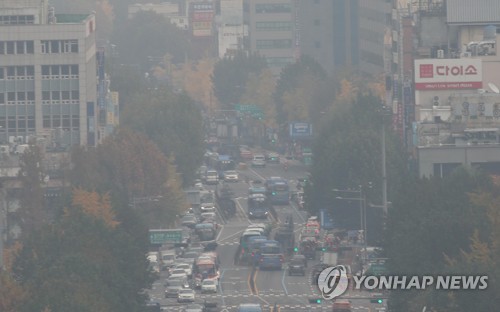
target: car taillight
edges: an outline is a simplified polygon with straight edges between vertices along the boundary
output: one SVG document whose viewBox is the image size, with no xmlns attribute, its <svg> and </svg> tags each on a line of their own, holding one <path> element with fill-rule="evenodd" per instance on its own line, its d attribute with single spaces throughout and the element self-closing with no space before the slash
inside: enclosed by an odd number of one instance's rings
<svg viewBox="0 0 500 312">
<path fill-rule="evenodd" d="M 252 253 L 251 256 L 254 257 L 254 253 Z"/>
</svg>

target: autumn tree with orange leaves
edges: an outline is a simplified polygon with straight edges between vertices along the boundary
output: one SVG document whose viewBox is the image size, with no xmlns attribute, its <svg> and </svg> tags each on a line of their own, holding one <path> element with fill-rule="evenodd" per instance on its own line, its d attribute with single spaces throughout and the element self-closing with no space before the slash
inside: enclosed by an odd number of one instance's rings
<svg viewBox="0 0 500 312">
<path fill-rule="evenodd" d="M 82 197 L 79 192 L 75 192 L 75 199 L 94 203 L 95 208 L 99 205 L 109 206 L 110 197 L 121 204 L 115 209 L 122 210 L 129 209 L 135 198 L 154 197 L 162 200 L 148 202 L 136 207 L 139 209 L 138 214 L 144 218 L 147 225 L 151 227 L 158 226 L 164 227 L 171 225 L 176 216 L 188 208 L 184 196 L 178 176 L 174 167 L 154 143 L 145 136 L 127 129 L 122 129 L 112 136 L 106 139 L 104 143 L 95 149 L 88 150 L 80 149 L 73 154 L 74 167 L 71 173 L 72 179 L 72 185 L 79 189 L 94 190 L 105 195 L 98 195 Z"/>
<path fill-rule="evenodd" d="M 47 224 L 29 234 L 23 241 L 23 246 L 14 262 L 12 272 L 16 279 L 15 283 L 4 276 L 0 276 L 2 282 L 7 281 L 9 288 L 0 288 L 1 307 L 3 311 L 17 311 L 21 312 L 48 311 L 140 311 L 146 299 L 145 295 L 141 295 L 143 289 L 150 287 L 153 279 L 144 255 L 148 247 L 147 235 L 130 234 L 113 212 L 109 195 L 81 189 L 74 189 L 72 203 L 51 225 Z M 11 301 L 2 301 L 6 297 Z"/>
</svg>

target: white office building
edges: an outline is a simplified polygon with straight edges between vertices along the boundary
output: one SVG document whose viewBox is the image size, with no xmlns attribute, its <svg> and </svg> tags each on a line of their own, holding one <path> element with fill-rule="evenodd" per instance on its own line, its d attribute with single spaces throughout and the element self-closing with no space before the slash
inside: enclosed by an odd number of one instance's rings
<svg viewBox="0 0 500 312">
<path fill-rule="evenodd" d="M 95 16 L 91 14 L 56 14 L 55 10 L 49 7 L 47 0 L 1 0 L 0 6 L 0 142 L 26 142 L 31 138 L 45 137 L 50 142 L 57 146 L 66 147 L 73 145 L 96 145 L 102 139 L 96 124 L 99 109 L 96 105 L 96 67 Z"/>
</svg>

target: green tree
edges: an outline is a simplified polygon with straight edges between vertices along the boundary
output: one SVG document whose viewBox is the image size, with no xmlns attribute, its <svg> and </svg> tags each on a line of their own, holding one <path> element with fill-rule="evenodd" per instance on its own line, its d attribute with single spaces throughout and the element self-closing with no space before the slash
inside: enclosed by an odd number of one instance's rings
<svg viewBox="0 0 500 312">
<path fill-rule="evenodd" d="M 141 197 L 161 199 L 155 201 L 153 200 L 135 207 L 141 212 L 137 212 L 148 226 L 164 227 L 170 224 L 174 216 L 178 215 L 187 208 L 182 190 L 179 186 L 178 178 L 175 169 L 155 144 L 142 134 L 125 129 L 120 129 L 115 135 L 106 139 L 104 143 L 95 149 L 87 150 L 78 149 L 73 154 L 74 167 L 71 174 L 73 186 L 89 190 L 96 190 L 103 194 L 109 191 L 113 202 L 118 203 L 121 210 L 117 212 L 132 223 L 129 225 L 135 227 L 133 220 L 136 216 L 135 212 L 128 211 L 128 205 L 134 202 L 134 198 Z"/>
<path fill-rule="evenodd" d="M 463 250 L 469 252 L 469 239 L 477 229 L 479 237 L 485 237 L 489 228 L 484 211 L 470 200 L 468 193 L 481 190 L 486 191 L 491 190 L 491 184 L 488 178 L 481 174 L 472 170 L 460 168 L 447 178 L 418 179 L 416 178 L 404 180 L 399 191 L 393 198 L 393 207 L 389 212 L 387 226 L 385 250 L 389 259 L 388 266 L 391 273 L 406 275 L 443 275 L 450 272 L 447 259 L 459 257 Z M 404 291 L 392 292 L 390 300 L 391 308 L 398 311 L 416 311 L 424 303 L 430 306 L 448 308 L 449 296 L 445 293 L 439 294 L 434 292 L 420 293 L 416 291 Z"/>
<path fill-rule="evenodd" d="M 226 57 L 218 61 L 215 65 L 212 77 L 213 86 L 215 95 L 225 109 L 232 109 L 232 105 L 239 103 L 242 96 L 245 92 L 245 88 L 248 82 L 250 74 L 259 75 L 263 69 L 267 67 L 266 59 L 256 54 L 248 55 L 242 51 L 232 57 Z"/>
<path fill-rule="evenodd" d="M 315 212 L 321 207 L 330 206 L 335 197 L 331 189 L 346 189 L 362 185 L 370 202 L 381 202 L 381 198 L 375 190 L 381 190 L 381 140 L 382 118 L 379 109 L 383 106 L 378 98 L 370 94 L 359 94 L 353 103 L 338 104 L 330 113 L 327 120 L 320 124 L 317 135 L 314 139 L 313 146 L 314 162 L 311 169 L 312 181 L 314 185 L 306 195 L 308 208 Z M 387 141 L 386 145 L 387 157 L 388 185 L 389 195 L 394 194 L 401 180 L 406 175 L 405 164 L 405 158 L 397 137 L 386 127 Z"/>
<path fill-rule="evenodd" d="M 152 282 L 152 274 L 148 271 L 147 261 L 144 256 L 147 250 L 147 243 L 145 235 L 141 244 L 120 226 L 111 226 L 96 216 L 85 213 L 82 205 L 72 206 L 52 224 L 44 226 L 27 237 L 21 251 L 14 264 L 13 270 L 23 289 L 31 295 L 25 298 L 20 311 L 104 311 L 139 311 L 146 298 L 141 294 L 143 289 L 148 288 Z"/>
<path fill-rule="evenodd" d="M 301 94 L 302 101 L 299 101 L 299 105 L 304 105 L 304 97 L 305 93 L 310 97 L 309 95 L 314 94 L 317 86 L 311 86 L 310 84 L 302 85 L 306 80 L 310 80 L 312 76 L 315 81 L 321 81 L 325 80 L 327 76 L 326 73 L 319 63 L 312 58 L 304 54 L 296 63 L 290 64 L 281 71 L 274 95 L 276 105 L 277 119 L 278 124 L 282 126 L 283 134 L 285 134 L 287 130 L 287 124 L 293 116 L 287 116 L 294 109 L 288 109 L 285 105 L 290 105 L 296 92 L 302 93 Z M 304 89 L 297 91 L 298 88 L 311 88 L 314 90 L 304 90 Z M 308 111 L 310 106 L 309 105 L 306 111 Z"/>
<path fill-rule="evenodd" d="M 276 81 L 271 70 L 267 68 L 258 73 L 250 73 L 245 87 L 245 91 L 240 100 L 240 104 L 258 105 L 264 113 L 264 122 L 267 127 L 275 128 L 277 127 L 276 120 L 276 109 L 273 97 L 273 95 L 276 85 Z"/>
<path fill-rule="evenodd" d="M 23 186 L 21 190 L 20 198 L 21 208 L 19 212 L 20 222 L 23 232 L 28 232 L 32 230 L 37 229 L 47 220 L 47 214 L 44 205 L 44 193 L 43 186 L 45 175 L 45 171 L 42 163 L 43 159 L 42 152 L 39 146 L 34 144 L 30 144 L 28 149 L 21 154 L 20 159 L 20 169 L 18 176 Z"/>
<path fill-rule="evenodd" d="M 177 167 L 177 171 L 182 174 L 183 184 L 187 185 L 194 180 L 196 170 L 202 162 L 203 152 L 203 123 L 201 113 L 199 108 L 187 94 L 176 94 L 167 90 L 157 90 L 159 91 L 140 94 L 134 97 L 133 104 L 128 106 L 123 112 L 121 120 L 122 124 L 136 131 L 143 133 L 159 146 L 162 152 L 169 157 L 174 157 L 174 163 Z"/>
<path fill-rule="evenodd" d="M 126 65 L 120 66 L 117 64 L 113 64 L 110 73 L 111 77 L 110 90 L 118 92 L 119 96 L 120 106 L 122 110 L 129 104 L 134 95 L 145 92 L 147 91 L 147 87 L 146 80 L 143 73 L 137 67 Z"/>
</svg>

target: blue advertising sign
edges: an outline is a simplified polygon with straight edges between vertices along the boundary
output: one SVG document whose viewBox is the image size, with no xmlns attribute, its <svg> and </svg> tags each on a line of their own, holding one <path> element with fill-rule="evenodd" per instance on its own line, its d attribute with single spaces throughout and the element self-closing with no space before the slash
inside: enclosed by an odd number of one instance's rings
<svg viewBox="0 0 500 312">
<path fill-rule="evenodd" d="M 294 122 L 296 123 L 292 123 L 289 125 L 290 137 L 294 138 L 301 137 L 305 137 L 312 136 L 312 124 L 300 122 Z"/>
</svg>

